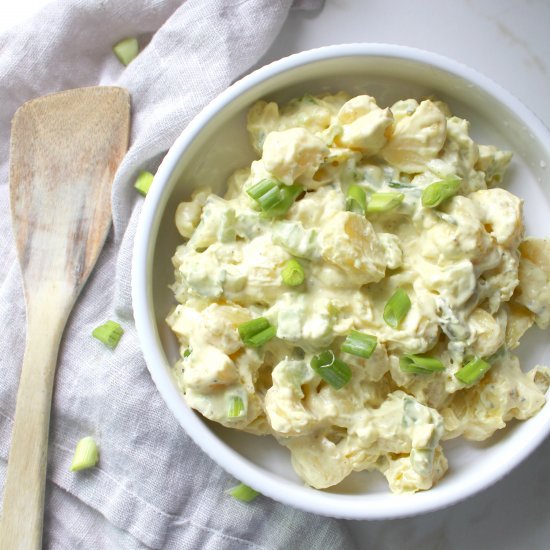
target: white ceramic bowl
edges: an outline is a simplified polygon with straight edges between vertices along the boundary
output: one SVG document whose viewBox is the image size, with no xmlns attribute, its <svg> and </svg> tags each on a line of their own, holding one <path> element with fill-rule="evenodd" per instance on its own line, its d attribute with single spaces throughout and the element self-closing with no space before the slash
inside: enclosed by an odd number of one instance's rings
<svg viewBox="0 0 550 550">
<path fill-rule="evenodd" d="M 234 84 L 211 103 L 197 116 L 176 141 L 161 164 L 143 207 L 135 242 L 132 279 L 135 320 L 143 351 L 152 377 L 166 403 L 184 428 L 200 447 L 232 475 L 266 495 L 297 508 L 330 516 L 361 519 L 392 518 L 420 513 L 447 506 L 488 486 L 506 474 L 532 451 L 550 433 L 550 404 L 527 422 L 515 423 L 482 445 L 455 440 L 443 444 L 451 466 L 445 478 L 430 491 L 409 495 L 391 495 L 380 474 L 357 473 L 330 490 L 320 491 L 304 486 L 291 468 L 288 451 L 269 437 L 258 437 L 213 425 L 189 409 L 171 377 L 170 366 L 177 358 L 177 345 L 164 320 L 174 301 L 168 286 L 174 277 L 170 258 L 180 240 L 174 225 L 174 215 L 177 204 L 188 196 L 196 185 L 207 183 L 220 191 L 233 169 L 248 165 L 255 158 L 246 133 L 246 111 L 260 97 L 283 101 L 305 94 L 344 90 L 353 94 L 366 93 L 376 97 L 380 105 L 385 106 L 399 99 L 435 95 L 449 104 L 454 113 L 471 121 L 471 133 L 475 140 L 514 150 L 515 156 L 506 180 L 506 187 L 525 199 L 525 216 L 528 234 L 550 235 L 549 187 L 542 184 L 550 169 L 550 135 L 540 121 L 515 98 L 482 75 L 458 63 L 435 54 L 400 46 L 377 44 L 354 44 L 327 47 L 300 53 L 263 67 Z M 550 346 L 540 331 L 532 330 L 524 339 L 521 356 L 525 367 L 550 361 Z"/>
</svg>

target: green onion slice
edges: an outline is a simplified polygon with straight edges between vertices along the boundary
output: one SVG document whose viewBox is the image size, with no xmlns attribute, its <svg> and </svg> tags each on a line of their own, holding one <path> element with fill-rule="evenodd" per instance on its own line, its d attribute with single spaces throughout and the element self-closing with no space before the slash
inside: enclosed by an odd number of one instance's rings
<svg viewBox="0 0 550 550">
<path fill-rule="evenodd" d="M 367 213 L 378 213 L 390 211 L 400 205 L 406 196 L 402 193 L 394 192 L 375 192 L 370 197 L 366 209 Z"/>
<path fill-rule="evenodd" d="M 383 316 L 385 323 L 396 330 L 408 313 L 411 307 L 411 302 L 407 293 L 403 289 L 398 288 L 384 306 Z"/>
<path fill-rule="evenodd" d="M 301 285 L 305 279 L 305 273 L 303 268 L 301 264 L 295 259 L 289 259 L 284 266 L 281 273 L 282 279 L 284 284 L 292 287 Z"/>
<path fill-rule="evenodd" d="M 235 395 L 230 395 L 229 400 L 227 411 L 227 417 L 230 419 L 242 418 L 242 417 L 246 416 L 246 406 L 241 396 Z"/>
<path fill-rule="evenodd" d="M 296 184 L 288 186 L 273 179 L 264 179 L 248 188 L 247 193 L 251 198 L 257 202 L 263 212 L 272 217 L 279 217 L 284 216 L 295 200 L 303 191 L 303 186 Z"/>
<path fill-rule="evenodd" d="M 261 494 L 250 487 L 242 483 L 228 490 L 227 493 L 238 500 L 245 502 L 249 502 L 255 499 L 255 498 Z"/>
<path fill-rule="evenodd" d="M 377 337 L 372 335 L 353 330 L 348 335 L 342 344 L 340 350 L 347 353 L 368 359 L 373 353 L 377 345 Z"/>
<path fill-rule="evenodd" d="M 423 190 L 421 199 L 423 207 L 431 208 L 435 208 L 444 201 L 456 194 L 461 184 L 461 180 L 454 177 L 450 177 L 443 180 L 432 183 Z"/>
<path fill-rule="evenodd" d="M 404 372 L 418 374 L 426 374 L 445 370 L 445 366 L 439 359 L 432 357 L 421 355 L 405 354 L 399 359 L 400 369 Z"/>
<path fill-rule="evenodd" d="M 349 187 L 347 191 L 346 200 L 346 210 L 361 214 L 365 214 L 367 210 L 367 202 L 365 189 L 358 185 L 353 184 Z"/>
<path fill-rule="evenodd" d="M 250 347 L 260 347 L 273 338 L 276 334 L 276 330 L 265 317 L 260 317 L 244 323 L 238 326 L 238 331 L 243 342 Z"/>
<path fill-rule="evenodd" d="M 113 46 L 113 51 L 116 56 L 123 65 L 127 66 L 132 60 L 136 58 L 139 52 L 139 46 L 138 41 L 135 37 L 131 37 L 122 40 Z"/>
<path fill-rule="evenodd" d="M 97 464 L 99 457 L 98 447 L 95 441 L 90 435 L 82 439 L 77 443 L 70 468 L 71 471 L 78 471 L 92 467 Z"/>
<path fill-rule="evenodd" d="M 472 384 L 480 380 L 491 367 L 490 363 L 480 358 L 476 357 L 469 361 L 460 369 L 454 374 L 457 379 L 465 384 Z"/>
<path fill-rule="evenodd" d="M 272 217 L 281 217 L 285 215 L 296 199 L 304 190 L 303 186 L 296 184 L 289 186 L 282 184 L 281 183 L 280 188 L 281 199 L 279 203 L 266 212 L 266 214 Z"/>
<path fill-rule="evenodd" d="M 192 352 L 192 349 L 189 347 L 185 349 L 183 353 L 183 358 L 186 358 L 190 356 Z"/>
<path fill-rule="evenodd" d="M 135 182 L 134 186 L 137 191 L 144 196 L 148 193 L 154 178 L 154 176 L 152 173 L 145 171 L 141 171 L 138 176 Z"/>
<path fill-rule="evenodd" d="M 334 354 L 331 350 L 327 350 L 312 358 L 310 364 L 313 370 L 324 380 L 335 389 L 340 389 L 350 381 L 352 373 L 348 365 L 344 362 L 336 358 Z"/>
<path fill-rule="evenodd" d="M 276 180 L 264 179 L 247 189 L 247 194 L 259 204 L 261 208 L 265 211 L 270 209 L 277 205 L 281 199 L 280 190 L 280 185 Z"/>
<path fill-rule="evenodd" d="M 123 328 L 116 321 L 108 320 L 102 325 L 94 329 L 92 333 L 92 336 L 104 343 L 107 346 L 113 349 L 118 345 L 120 339 L 124 332 Z"/>
</svg>

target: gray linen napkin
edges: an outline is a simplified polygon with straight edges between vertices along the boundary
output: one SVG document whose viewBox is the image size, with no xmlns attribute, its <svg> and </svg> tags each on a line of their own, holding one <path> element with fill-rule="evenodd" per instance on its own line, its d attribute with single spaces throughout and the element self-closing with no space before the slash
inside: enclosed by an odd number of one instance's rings
<svg viewBox="0 0 550 550">
<path fill-rule="evenodd" d="M 248 504 L 238 502 L 223 491 L 238 483 L 198 449 L 171 415 L 155 389 L 142 358 L 132 319 L 130 284 L 132 242 L 142 200 L 132 187 L 138 169 L 155 170 L 161 157 L 193 116 L 223 89 L 259 61 L 277 35 L 291 7 L 292 0 L 187 0 L 56 0 L 28 22 L 0 37 L 0 327 L 0 481 L 4 481 L 17 387 L 24 347 L 25 316 L 19 269 L 12 240 L 8 200 L 8 157 L 10 121 L 15 111 L 25 100 L 58 90 L 97 84 L 116 84 L 127 88 L 132 94 L 133 119 L 130 149 L 118 172 L 113 189 L 113 227 L 99 261 L 69 320 L 59 356 L 51 424 L 44 541 L 47 548 L 81 548 L 268 549 L 353 548 L 343 523 L 290 509 L 263 496 Z M 98 467 L 73 474 L 69 468 L 75 443 L 84 435 L 93 435 L 100 445 L 101 457 Z M 106 319 L 117 319 L 126 331 L 116 351 L 111 351 L 90 336 L 92 330 Z M 111 53 L 111 45 L 127 36 L 138 36 L 143 52 L 125 69 Z M 301 7 L 319 6 L 318 0 L 302 0 Z"/>
</svg>

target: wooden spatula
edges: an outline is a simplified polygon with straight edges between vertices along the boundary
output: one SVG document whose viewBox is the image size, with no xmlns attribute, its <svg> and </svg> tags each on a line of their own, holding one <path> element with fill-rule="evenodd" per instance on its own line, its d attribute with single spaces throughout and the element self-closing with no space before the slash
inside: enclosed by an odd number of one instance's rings
<svg viewBox="0 0 550 550">
<path fill-rule="evenodd" d="M 26 346 L 20 380 L 3 501 L 3 511 L 0 526 L 0 546 L 2 550 L 41 548 L 50 409 L 58 349 L 68 316 L 95 263 L 106 238 L 111 222 L 110 196 L 113 176 L 128 147 L 130 117 L 129 94 L 124 89 L 113 87 L 93 87 L 67 91 L 28 101 L 16 112 L 12 125 L 10 163 L 10 191 L 13 228 L 22 272 L 27 316 Z"/>
</svg>

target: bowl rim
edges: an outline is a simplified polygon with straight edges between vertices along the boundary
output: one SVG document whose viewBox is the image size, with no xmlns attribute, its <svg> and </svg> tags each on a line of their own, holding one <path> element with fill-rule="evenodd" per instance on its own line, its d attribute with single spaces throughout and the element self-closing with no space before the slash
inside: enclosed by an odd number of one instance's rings
<svg viewBox="0 0 550 550">
<path fill-rule="evenodd" d="M 183 154 L 210 119 L 241 94 L 283 72 L 307 64 L 342 57 L 375 57 L 396 58 L 430 66 L 474 84 L 516 114 L 525 124 L 550 155 L 550 133 L 538 117 L 509 92 L 476 70 L 440 54 L 407 46 L 379 43 L 354 43 L 326 46 L 300 52 L 267 64 L 236 81 L 202 109 L 180 134 L 163 159 L 155 175 L 153 184 L 145 199 L 139 218 L 134 241 L 131 279 L 134 319 L 143 354 L 150 374 L 161 396 L 179 423 L 199 447 L 224 469 L 239 480 L 265 495 L 290 506 L 321 515 L 351 519 L 390 519 L 417 515 L 450 506 L 487 488 L 503 477 L 528 456 L 550 434 L 550 406 L 545 406 L 535 417 L 538 428 L 516 453 L 507 457 L 492 469 L 484 472 L 484 476 L 473 476 L 457 490 L 453 488 L 402 495 L 379 494 L 341 495 L 300 486 L 262 468 L 237 452 L 206 427 L 202 420 L 187 406 L 181 407 L 181 395 L 166 367 L 167 363 L 160 346 L 152 304 L 152 290 L 147 286 L 151 279 L 153 246 L 158 237 L 159 211 L 163 211 L 167 200 L 166 187 Z"/>
</svg>

